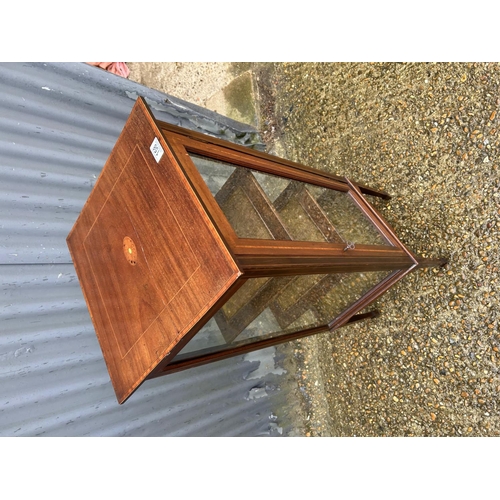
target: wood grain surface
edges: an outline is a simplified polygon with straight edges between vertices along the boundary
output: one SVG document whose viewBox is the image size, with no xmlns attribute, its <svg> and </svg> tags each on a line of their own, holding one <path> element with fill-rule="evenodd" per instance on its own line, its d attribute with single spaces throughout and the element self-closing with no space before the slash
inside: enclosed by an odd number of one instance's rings
<svg viewBox="0 0 500 500">
<path fill-rule="evenodd" d="M 68 238 L 68 243 L 119 403 L 125 401 L 160 362 L 174 356 L 183 337 L 187 335 L 240 275 L 239 270 L 172 156 L 167 145 L 142 101 L 138 100 L 89 198 Z M 156 137 L 164 152 L 158 163 L 149 148 Z M 129 250 L 136 256 L 132 264 L 126 256 Z M 129 249 L 123 246 L 127 240 L 133 242 Z"/>
</svg>

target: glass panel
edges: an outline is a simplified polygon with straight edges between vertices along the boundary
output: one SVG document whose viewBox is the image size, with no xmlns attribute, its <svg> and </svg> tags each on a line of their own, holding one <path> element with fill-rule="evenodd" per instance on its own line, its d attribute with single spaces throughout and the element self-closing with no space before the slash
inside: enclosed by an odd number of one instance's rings
<svg viewBox="0 0 500 500">
<path fill-rule="evenodd" d="M 317 187 L 311 185 L 308 189 L 312 192 L 315 199 L 330 221 L 336 228 L 339 233 L 348 241 L 361 244 L 374 245 L 386 245 L 388 242 L 366 216 L 362 212 L 351 196 L 346 193 Z"/>
<path fill-rule="evenodd" d="M 356 244 L 387 245 L 387 241 L 363 213 L 348 193 L 333 190 L 233 165 L 216 160 L 191 154 L 190 157 L 239 238 L 271 239 L 339 243 L 352 242 Z"/>
<path fill-rule="evenodd" d="M 249 199 L 241 188 L 237 187 L 226 200 L 222 208 L 230 224 L 238 235 L 245 234 L 252 234 L 252 238 L 265 239 L 274 239 L 270 231 Z"/>
<path fill-rule="evenodd" d="M 216 161 L 209 158 L 198 156 L 190 155 L 191 158 L 209 189 L 213 196 L 215 197 L 219 191 L 234 171 L 235 171 L 236 167 L 226 163 Z"/>
<path fill-rule="evenodd" d="M 307 275 L 248 279 L 232 297 L 195 336 L 178 355 L 176 359 L 190 357 L 207 348 L 211 351 L 217 351 L 267 338 L 273 338 L 281 335 L 328 324 L 342 312 L 389 275 L 392 271 L 340 274 Z"/>
<path fill-rule="evenodd" d="M 202 328 L 180 352 L 178 355 L 182 354 L 193 353 L 209 348 L 212 348 L 218 346 L 224 346 L 226 343 L 224 338 L 214 318 L 211 318 L 207 324 Z"/>
</svg>

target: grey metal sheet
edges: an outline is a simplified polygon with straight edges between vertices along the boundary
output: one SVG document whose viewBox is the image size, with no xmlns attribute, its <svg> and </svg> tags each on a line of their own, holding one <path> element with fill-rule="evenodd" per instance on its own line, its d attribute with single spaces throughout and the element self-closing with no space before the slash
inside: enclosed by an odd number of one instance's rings
<svg viewBox="0 0 500 500">
<path fill-rule="evenodd" d="M 117 404 L 104 362 L 65 241 L 113 146 L 138 95 L 144 96 L 158 119 L 262 149 L 257 132 L 253 128 L 81 63 L 44 64 L 4 63 L 0 65 L 0 436 L 81 436 L 100 435 L 127 436 L 278 435 L 279 425 L 271 415 L 286 399 L 288 390 L 279 367 L 255 378 L 251 374 L 262 362 L 273 357 L 274 349 L 263 351 L 246 359 L 239 357 L 146 382 L 123 406 Z M 257 389 L 262 397 L 252 397 Z"/>
</svg>

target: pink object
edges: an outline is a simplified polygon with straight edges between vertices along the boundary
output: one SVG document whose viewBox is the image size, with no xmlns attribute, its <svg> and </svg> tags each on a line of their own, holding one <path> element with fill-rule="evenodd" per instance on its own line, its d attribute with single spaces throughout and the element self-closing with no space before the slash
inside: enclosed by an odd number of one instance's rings
<svg viewBox="0 0 500 500">
<path fill-rule="evenodd" d="M 130 71 L 125 62 L 88 62 L 88 64 L 99 67 L 108 71 L 112 73 L 123 77 L 128 78 Z"/>
</svg>

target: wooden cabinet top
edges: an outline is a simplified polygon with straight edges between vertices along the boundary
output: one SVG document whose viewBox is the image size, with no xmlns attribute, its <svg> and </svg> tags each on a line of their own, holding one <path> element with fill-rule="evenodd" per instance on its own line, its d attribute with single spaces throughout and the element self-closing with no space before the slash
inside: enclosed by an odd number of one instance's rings
<svg viewBox="0 0 500 500">
<path fill-rule="evenodd" d="M 217 302 L 240 275 L 238 268 L 184 175 L 162 134 L 142 101 L 138 100 L 87 202 L 67 239 L 70 250 L 118 400 L 123 403 L 161 361 L 168 361 L 183 345 L 182 339 L 192 328 Z"/>
</svg>

